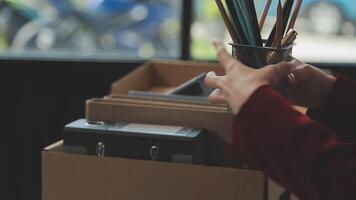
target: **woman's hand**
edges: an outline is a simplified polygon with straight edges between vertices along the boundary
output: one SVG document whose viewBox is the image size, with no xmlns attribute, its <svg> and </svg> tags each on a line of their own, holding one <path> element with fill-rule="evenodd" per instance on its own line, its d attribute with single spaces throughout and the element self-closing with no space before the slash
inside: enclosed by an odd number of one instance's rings
<svg viewBox="0 0 356 200">
<path fill-rule="evenodd" d="M 209 72 L 205 80 L 205 84 L 210 87 L 217 88 L 209 97 L 209 100 L 213 103 L 228 103 L 235 114 L 239 112 L 242 106 L 248 99 L 252 95 L 255 90 L 264 85 L 269 85 L 273 87 L 277 84 L 280 79 L 285 76 L 296 66 L 289 63 L 281 63 L 274 65 L 270 65 L 260 69 L 254 69 L 246 66 L 229 55 L 221 41 L 214 41 L 213 43 L 217 51 L 219 61 L 225 69 L 225 76 L 218 76 L 213 72 Z"/>
<path fill-rule="evenodd" d="M 289 75 L 289 80 L 288 97 L 294 104 L 310 108 L 316 108 L 321 109 L 327 96 L 330 92 L 336 80 L 336 78 L 313 66 L 304 63 L 296 59 L 291 62 L 297 66 L 293 69 Z"/>
</svg>

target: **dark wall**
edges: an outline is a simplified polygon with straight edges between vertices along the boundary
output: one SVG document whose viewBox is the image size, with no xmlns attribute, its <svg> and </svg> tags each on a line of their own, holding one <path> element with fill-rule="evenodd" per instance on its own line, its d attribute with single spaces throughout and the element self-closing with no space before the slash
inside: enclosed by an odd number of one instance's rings
<svg viewBox="0 0 356 200">
<path fill-rule="evenodd" d="M 5 61 L 0 61 L 1 71 L 0 78 L 1 98 L 0 102 L 1 122 L 1 153 L 2 155 L 0 172 L 1 194 L 1 199 L 14 200 L 37 200 L 41 199 L 41 149 L 46 146 L 60 139 L 63 126 L 67 123 L 76 119 L 84 117 L 85 100 L 94 97 L 101 97 L 109 93 L 110 89 L 110 84 L 134 68 L 139 63 L 93 63 L 71 62 L 29 61 Z"/>
</svg>

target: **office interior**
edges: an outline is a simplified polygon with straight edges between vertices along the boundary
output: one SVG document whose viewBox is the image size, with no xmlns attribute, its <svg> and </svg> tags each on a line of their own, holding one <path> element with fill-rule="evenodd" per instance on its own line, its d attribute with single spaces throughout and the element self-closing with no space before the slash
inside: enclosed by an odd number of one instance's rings
<svg viewBox="0 0 356 200">
<path fill-rule="evenodd" d="M 138 1 L 134 0 L 122 1 L 107 1 L 75 0 L 33 0 L 29 1 L 3 0 L 0 3 L 0 64 L 2 72 L 0 75 L 2 126 L 1 142 L 3 159 L 1 163 L 1 199 L 14 200 L 41 199 L 42 188 L 41 175 L 41 151 L 47 146 L 62 139 L 63 127 L 70 122 L 85 117 L 85 101 L 91 98 L 104 96 L 110 93 L 111 84 L 148 61 L 157 60 L 173 60 L 217 63 L 215 52 L 211 44 L 213 37 L 222 40 L 229 49 L 231 40 L 213 0 L 150 0 Z M 342 74 L 353 79 L 356 79 L 356 18 L 349 10 L 355 2 L 336 0 L 331 4 L 321 0 L 305 1 L 296 28 L 299 33 L 293 51 L 294 56 L 331 73 Z M 266 22 L 266 33 L 270 30 L 275 14 L 271 13 Z M 257 1 L 256 5 L 262 5 L 264 1 Z M 128 5 L 119 5 L 125 1 Z M 262 6 L 255 6 L 261 10 Z"/>
</svg>

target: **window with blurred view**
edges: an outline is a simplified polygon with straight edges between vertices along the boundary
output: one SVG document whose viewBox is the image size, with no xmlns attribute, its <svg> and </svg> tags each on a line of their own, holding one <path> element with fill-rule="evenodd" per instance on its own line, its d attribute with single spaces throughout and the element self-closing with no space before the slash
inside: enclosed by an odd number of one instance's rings
<svg viewBox="0 0 356 200">
<path fill-rule="evenodd" d="M 16 56 L 67 58 L 76 57 L 110 59 L 123 59 L 180 58 L 182 43 L 181 33 L 182 5 L 183 0 L 0 0 L 0 56 Z M 303 0 L 303 7 L 296 28 L 299 33 L 293 55 L 308 62 L 352 62 L 356 62 L 356 12 L 353 11 L 356 6 L 356 0 Z M 215 0 L 192 0 L 194 19 L 191 28 L 191 58 L 196 59 L 210 60 L 216 58 L 210 41 L 214 38 L 222 39 L 227 44 L 231 41 L 215 4 Z M 273 0 L 269 15 L 263 30 L 265 37 L 270 31 L 275 20 L 277 0 Z M 267 0 L 255 0 L 257 9 L 260 14 Z"/>
<path fill-rule="evenodd" d="M 303 6 L 297 24 L 295 28 L 299 34 L 296 41 L 296 45 L 293 51 L 293 55 L 308 62 L 315 62 L 319 63 L 330 62 L 335 63 L 356 62 L 356 13 L 354 10 L 356 7 L 356 0 L 303 0 Z M 194 1 L 194 9 L 195 19 L 193 23 L 191 31 L 192 39 L 192 57 L 196 59 L 215 59 L 215 53 L 210 43 L 212 38 L 217 38 L 223 40 L 227 44 L 231 41 L 219 13 L 214 1 L 200 0 Z M 269 15 L 263 30 L 264 38 L 269 33 L 275 21 L 277 0 L 273 0 Z M 261 14 L 267 0 L 255 0 L 258 13 Z"/>
<path fill-rule="evenodd" d="M 181 49 L 180 29 L 182 10 L 182 0 L 0 0 L 0 55 L 30 56 L 69 57 L 77 56 L 96 57 L 109 57 L 128 59 L 169 58 L 179 58 Z"/>
</svg>

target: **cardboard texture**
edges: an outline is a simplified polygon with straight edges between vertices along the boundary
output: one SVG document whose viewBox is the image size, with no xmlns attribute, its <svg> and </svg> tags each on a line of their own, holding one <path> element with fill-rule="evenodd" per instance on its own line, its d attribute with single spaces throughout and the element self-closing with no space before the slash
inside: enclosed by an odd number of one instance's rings
<svg viewBox="0 0 356 200">
<path fill-rule="evenodd" d="M 231 169 L 220 167 L 212 167 L 193 165 L 136 160 L 104 157 L 99 157 L 75 154 L 63 153 L 62 144 L 58 144 L 44 150 L 42 154 L 42 170 L 43 200 L 95 200 L 99 199 L 108 200 L 115 200 L 119 199 L 130 200 L 137 200 L 141 199 L 150 200 L 218 200 L 222 199 L 227 200 L 263 200 L 263 189 L 264 177 L 259 171 Z"/>
</svg>

